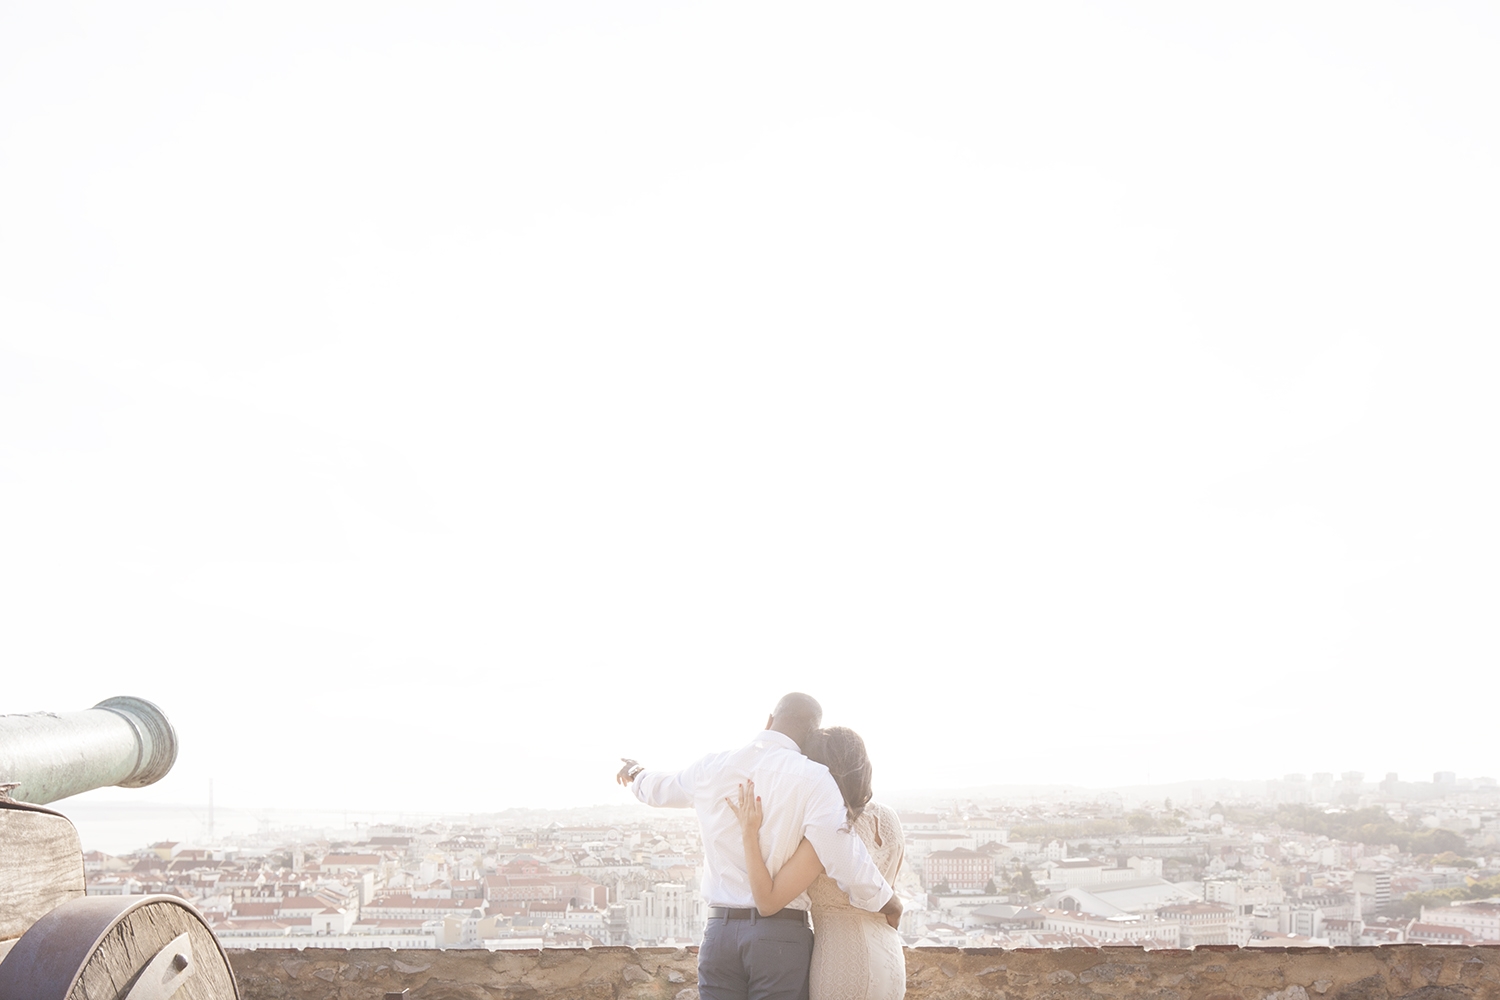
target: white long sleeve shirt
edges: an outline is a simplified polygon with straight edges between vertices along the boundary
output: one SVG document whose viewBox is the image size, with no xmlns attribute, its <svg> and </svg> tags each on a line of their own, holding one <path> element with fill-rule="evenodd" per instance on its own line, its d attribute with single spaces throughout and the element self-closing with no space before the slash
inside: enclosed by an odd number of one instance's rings
<svg viewBox="0 0 1500 1000">
<path fill-rule="evenodd" d="M 738 820 L 724 798 L 738 799 L 739 784 L 752 779 L 764 809 L 759 845 L 773 879 L 804 837 L 810 841 L 825 869 L 856 906 L 872 912 L 880 911 L 894 893 L 871 859 L 860 837 L 847 830 L 846 808 L 841 793 L 826 767 L 804 757 L 791 737 L 767 729 L 742 749 L 707 756 L 679 773 L 643 771 L 630 786 L 638 800 L 652 806 L 695 808 L 703 835 L 706 871 L 701 893 L 707 905 L 740 908 L 755 906 L 745 861 L 742 835 Z M 810 904 L 805 892 L 788 904 L 789 908 L 808 909 Z"/>
</svg>

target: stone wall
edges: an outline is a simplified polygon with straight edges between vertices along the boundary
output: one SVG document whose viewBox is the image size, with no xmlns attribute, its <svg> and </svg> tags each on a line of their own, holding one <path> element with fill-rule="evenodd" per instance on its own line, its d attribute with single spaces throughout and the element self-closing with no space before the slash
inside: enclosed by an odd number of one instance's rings
<svg viewBox="0 0 1500 1000">
<path fill-rule="evenodd" d="M 1136 1000 L 1500 1000 L 1500 947 L 1395 945 L 1376 948 L 1243 949 L 1210 946 L 1188 951 L 1146 951 L 1129 947 L 1065 950 L 929 949 L 907 950 L 908 1000 Z M 384 993 L 410 989 L 409 1000 L 696 1000 L 696 949 L 601 948 L 528 951 L 259 950 L 229 952 L 243 1000 L 382 1000 Z"/>
</svg>

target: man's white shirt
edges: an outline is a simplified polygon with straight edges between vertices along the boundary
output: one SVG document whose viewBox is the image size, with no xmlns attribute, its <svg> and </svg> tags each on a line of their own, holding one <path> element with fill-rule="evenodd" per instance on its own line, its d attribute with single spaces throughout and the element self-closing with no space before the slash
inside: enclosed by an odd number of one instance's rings
<svg viewBox="0 0 1500 1000">
<path fill-rule="evenodd" d="M 759 845 L 773 879 L 804 837 L 811 841 L 824 868 L 857 907 L 873 912 L 881 910 L 894 893 L 874 864 L 859 836 L 848 830 L 845 802 L 827 768 L 803 756 L 791 737 L 767 729 L 742 749 L 709 755 L 679 773 L 644 771 L 630 785 L 638 800 L 653 806 L 695 808 L 704 837 L 705 875 L 701 893 L 707 905 L 739 908 L 754 907 L 739 822 L 725 798 L 738 802 L 739 784 L 752 779 L 764 806 Z M 805 892 L 787 905 L 791 909 L 809 909 Z"/>
</svg>

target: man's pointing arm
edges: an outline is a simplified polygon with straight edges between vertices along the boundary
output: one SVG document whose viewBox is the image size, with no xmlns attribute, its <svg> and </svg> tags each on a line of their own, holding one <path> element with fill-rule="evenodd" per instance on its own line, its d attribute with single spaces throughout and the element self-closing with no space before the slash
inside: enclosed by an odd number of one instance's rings
<svg viewBox="0 0 1500 1000">
<path fill-rule="evenodd" d="M 685 808 L 693 805 L 691 777 L 696 765 L 684 771 L 675 773 L 648 770 L 632 759 L 622 758 L 624 765 L 616 775 L 617 783 L 629 788 L 639 801 L 652 806 Z"/>
</svg>

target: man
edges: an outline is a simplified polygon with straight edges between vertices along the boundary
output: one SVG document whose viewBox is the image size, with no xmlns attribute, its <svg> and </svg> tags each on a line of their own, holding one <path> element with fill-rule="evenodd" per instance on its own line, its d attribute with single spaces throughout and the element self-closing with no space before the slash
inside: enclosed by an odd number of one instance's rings
<svg viewBox="0 0 1500 1000">
<path fill-rule="evenodd" d="M 805 892 L 771 918 L 758 916 L 745 863 L 740 824 L 726 801 L 745 780 L 753 780 L 765 806 L 759 839 L 773 878 L 804 837 L 811 842 L 825 869 L 858 908 L 881 913 L 896 927 L 903 905 L 876 868 L 860 838 L 848 830 L 845 802 L 827 768 L 802 755 L 801 745 L 821 723 L 821 705 L 807 694 L 793 693 L 782 698 L 767 720 L 766 729 L 742 749 L 710 755 L 678 773 L 649 771 L 627 758 L 616 779 L 649 806 L 695 808 L 703 835 L 705 871 L 701 894 L 710 909 L 698 961 L 699 989 L 701 1000 L 799 1000 L 806 997 L 812 945 Z"/>
</svg>

